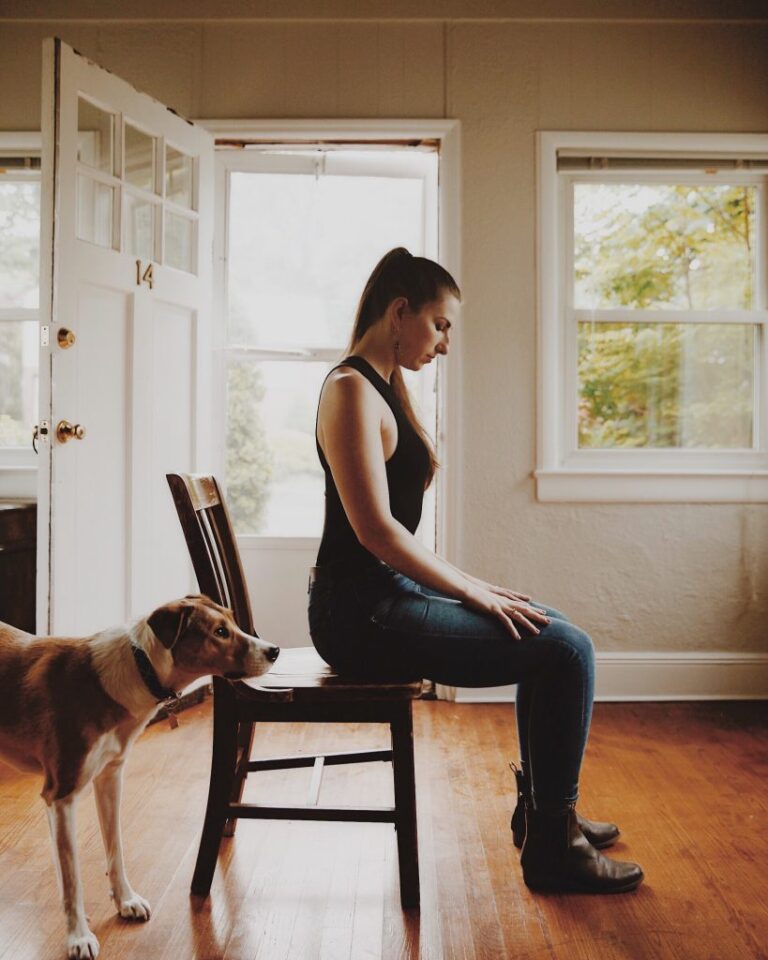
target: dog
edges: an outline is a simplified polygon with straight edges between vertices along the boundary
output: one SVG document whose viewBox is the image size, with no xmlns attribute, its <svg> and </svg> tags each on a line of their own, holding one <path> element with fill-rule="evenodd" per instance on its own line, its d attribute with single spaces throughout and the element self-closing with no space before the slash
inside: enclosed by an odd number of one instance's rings
<svg viewBox="0 0 768 960">
<path fill-rule="evenodd" d="M 239 630 L 229 610 L 198 594 L 168 603 L 132 626 L 107 629 L 86 638 L 35 637 L 0 622 L 0 756 L 19 769 L 44 773 L 43 793 L 54 849 L 54 857 L 67 925 L 67 947 L 69 960 L 96 960 L 100 943 L 88 927 L 75 842 L 75 805 L 86 784 L 93 781 L 98 815 L 105 848 L 112 894 L 121 917 L 145 922 L 150 916 L 150 904 L 132 888 L 124 868 L 119 813 L 123 768 L 129 749 L 162 703 L 179 696 L 178 691 L 199 677 L 214 674 L 235 680 L 265 674 L 279 654 L 279 648 Z"/>
</svg>

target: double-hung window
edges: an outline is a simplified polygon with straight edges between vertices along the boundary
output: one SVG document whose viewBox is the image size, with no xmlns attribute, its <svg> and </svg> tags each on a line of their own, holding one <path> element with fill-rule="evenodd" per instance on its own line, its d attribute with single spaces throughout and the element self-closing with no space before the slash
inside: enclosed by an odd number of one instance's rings
<svg viewBox="0 0 768 960">
<path fill-rule="evenodd" d="M 585 501 L 768 501 L 768 377 L 766 261 L 768 254 L 768 136 L 719 135 L 540 133 L 539 138 L 539 451 L 536 475 L 538 499 Z"/>
<path fill-rule="evenodd" d="M 36 490 L 35 457 L 32 447 L 32 430 L 37 418 L 38 394 L 39 306 L 40 157 L 39 138 L 29 134 L 0 134 L 0 495 L 34 497 Z"/>
<path fill-rule="evenodd" d="M 219 455 L 234 525 L 243 545 L 264 548 L 315 541 L 322 532 L 324 480 L 315 445 L 315 415 L 322 382 L 331 366 L 342 357 L 351 333 L 357 302 L 371 269 L 389 248 L 405 245 L 413 254 L 437 257 L 438 152 L 433 144 L 253 144 L 227 142 L 218 153 L 220 218 L 217 230 L 219 283 L 217 346 L 218 422 L 226 425 Z M 434 438 L 437 414 L 435 371 L 429 370 L 418 376 L 406 372 L 406 382 L 425 428 Z M 420 538 L 434 545 L 435 531 L 434 488 L 426 494 Z"/>
</svg>

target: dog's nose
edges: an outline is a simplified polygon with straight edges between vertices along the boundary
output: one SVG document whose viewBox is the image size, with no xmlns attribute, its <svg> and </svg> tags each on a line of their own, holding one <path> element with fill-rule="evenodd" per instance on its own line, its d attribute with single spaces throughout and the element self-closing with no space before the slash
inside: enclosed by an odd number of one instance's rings
<svg viewBox="0 0 768 960">
<path fill-rule="evenodd" d="M 267 659 L 271 662 L 275 662 L 278 657 L 280 652 L 280 647 L 272 646 L 266 651 L 266 655 Z"/>
</svg>

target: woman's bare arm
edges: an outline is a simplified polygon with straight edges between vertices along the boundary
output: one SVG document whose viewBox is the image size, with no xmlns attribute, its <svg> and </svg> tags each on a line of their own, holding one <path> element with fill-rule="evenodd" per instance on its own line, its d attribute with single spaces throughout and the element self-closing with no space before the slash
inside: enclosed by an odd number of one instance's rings
<svg viewBox="0 0 768 960">
<path fill-rule="evenodd" d="M 489 591 L 497 593 L 502 596 L 506 596 L 514 599 L 531 600 L 530 595 L 492 584 L 486 581 L 460 570 L 453 564 L 441 557 L 444 563 L 447 563 L 456 570 L 460 572 L 471 582 Z"/>
</svg>

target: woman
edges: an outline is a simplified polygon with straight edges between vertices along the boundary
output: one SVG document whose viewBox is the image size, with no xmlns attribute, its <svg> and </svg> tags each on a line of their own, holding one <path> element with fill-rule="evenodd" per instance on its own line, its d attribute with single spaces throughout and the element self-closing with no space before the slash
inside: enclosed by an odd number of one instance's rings
<svg viewBox="0 0 768 960">
<path fill-rule="evenodd" d="M 556 610 L 531 601 L 530 596 L 474 578 L 429 551 L 414 536 L 421 514 L 423 494 L 437 467 L 433 449 L 409 402 L 400 367 L 415 371 L 448 352 L 451 330 L 459 320 L 460 290 L 450 274 L 436 263 L 396 247 L 377 264 L 362 293 L 347 357 L 327 375 L 320 397 L 316 431 L 317 449 L 326 477 L 326 513 L 322 539 L 310 582 L 309 620 L 312 639 L 321 656 L 339 672 L 385 679 L 429 679 L 448 685 L 481 687 L 518 683 L 516 707 L 522 769 L 517 772 L 519 802 L 511 821 L 517 846 L 524 840 L 521 860 L 525 884 L 534 889 L 596 893 L 631 891 L 644 876 L 638 864 L 614 861 L 597 852 L 619 836 L 614 824 L 588 822 L 575 812 L 579 773 L 591 718 L 594 676 L 594 653 L 591 639 Z"/>
</svg>

